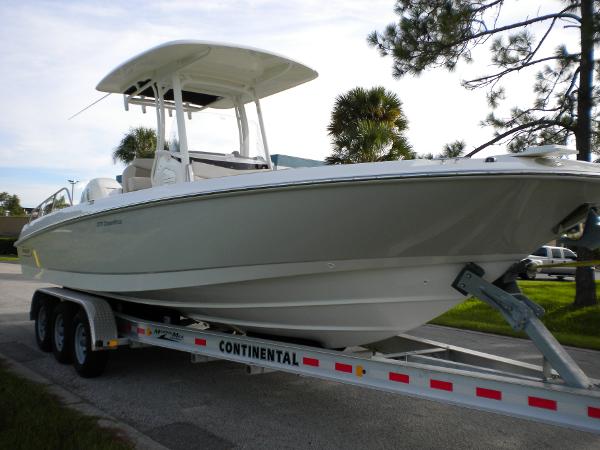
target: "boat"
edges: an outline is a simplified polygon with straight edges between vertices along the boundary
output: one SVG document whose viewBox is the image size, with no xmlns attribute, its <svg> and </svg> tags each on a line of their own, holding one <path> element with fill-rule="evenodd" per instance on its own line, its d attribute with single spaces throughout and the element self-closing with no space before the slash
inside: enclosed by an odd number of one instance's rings
<svg viewBox="0 0 600 450">
<path fill-rule="evenodd" d="M 489 282 L 500 278 L 511 266 L 582 219 L 600 200 L 600 171 L 597 165 L 565 158 L 574 151 L 560 146 L 532 147 L 521 153 L 482 158 L 425 159 L 273 170 L 260 100 L 317 78 L 317 73 L 303 64 L 276 54 L 248 47 L 201 41 L 173 41 L 151 49 L 119 65 L 96 86 L 99 91 L 123 95 L 125 108 L 155 109 L 157 125 L 157 149 L 154 159 L 136 158 L 124 171 L 121 180 L 94 180 L 85 190 L 80 203 L 60 210 L 41 205 L 16 242 L 24 275 L 75 290 L 99 294 L 117 304 L 168 309 L 190 320 L 210 325 L 230 327 L 238 332 L 315 343 L 324 347 L 339 348 L 377 341 L 417 327 L 441 314 L 465 298 L 451 285 L 466 263 L 478 264 Z M 219 110 L 230 115 L 238 129 L 225 137 L 236 144 L 228 151 L 216 152 L 207 136 L 198 147 L 192 140 L 194 120 Z M 249 114 L 254 103 L 258 126 L 250 126 Z M 302 130 L 290 125 L 290 140 Z M 203 137 L 218 129 L 204 126 Z M 168 132 L 168 115 L 175 121 Z"/>
</svg>

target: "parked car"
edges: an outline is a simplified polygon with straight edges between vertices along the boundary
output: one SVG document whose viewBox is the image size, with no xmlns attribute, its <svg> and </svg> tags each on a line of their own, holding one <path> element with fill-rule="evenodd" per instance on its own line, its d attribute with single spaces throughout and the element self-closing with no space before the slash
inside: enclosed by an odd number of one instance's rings
<svg viewBox="0 0 600 450">
<path fill-rule="evenodd" d="M 562 279 L 567 276 L 575 276 L 576 267 L 536 267 L 547 264 L 557 264 L 577 261 L 577 257 L 576 253 L 564 247 L 543 246 L 528 256 L 525 260 L 531 262 L 528 266 L 528 270 L 519 276 L 524 279 L 535 279 L 537 273 L 542 273 L 557 277 L 558 279 Z"/>
</svg>

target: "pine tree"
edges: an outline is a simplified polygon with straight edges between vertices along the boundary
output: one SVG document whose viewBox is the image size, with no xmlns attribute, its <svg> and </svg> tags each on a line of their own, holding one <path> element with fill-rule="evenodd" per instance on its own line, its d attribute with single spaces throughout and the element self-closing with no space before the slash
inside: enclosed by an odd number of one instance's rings
<svg viewBox="0 0 600 450">
<path fill-rule="evenodd" d="M 550 4 L 557 6 L 553 12 L 510 20 L 505 19 L 507 9 L 513 17 L 516 0 L 397 0 L 395 8 L 399 21 L 389 25 L 381 32 L 375 31 L 369 35 L 368 42 L 379 50 L 382 55 L 393 57 L 393 75 L 399 78 L 407 74 L 418 74 L 430 68 L 441 67 L 452 71 L 461 60 L 471 63 L 473 49 L 490 42 L 491 65 L 495 68 L 493 72 L 462 82 L 467 89 L 486 88 L 492 113 L 482 122 L 496 130 L 493 139 L 481 144 L 466 156 L 471 156 L 492 144 L 506 142 L 510 151 L 521 151 L 527 146 L 555 143 L 564 144 L 574 137 L 580 160 L 590 161 L 592 151 L 600 152 L 600 112 L 597 107 L 600 96 L 600 70 L 596 69 L 594 81 L 594 47 L 600 43 L 600 2 L 592 0 L 565 0 Z M 532 105 L 514 107 L 508 117 L 498 117 L 493 111 L 506 96 L 501 81 L 510 76 L 537 68 L 536 80 L 533 87 L 536 97 Z M 596 297 L 593 271 L 588 268 L 578 268 L 576 278 L 577 284 L 576 305 L 596 304 Z M 563 44 L 556 48 L 547 48 L 548 36 L 564 27 L 577 29 L 579 33 L 579 47 L 572 52 Z M 537 36 L 530 31 L 533 24 L 545 25 L 545 31 Z M 586 248 L 577 248 L 581 260 L 591 258 L 591 253 Z"/>
</svg>

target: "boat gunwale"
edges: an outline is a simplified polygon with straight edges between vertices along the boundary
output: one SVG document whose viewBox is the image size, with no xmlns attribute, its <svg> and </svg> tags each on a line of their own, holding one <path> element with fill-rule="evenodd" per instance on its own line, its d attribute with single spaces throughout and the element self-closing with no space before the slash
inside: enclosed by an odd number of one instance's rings
<svg viewBox="0 0 600 450">
<path fill-rule="evenodd" d="M 561 173 L 537 171 L 518 171 L 509 169 L 505 171 L 490 172 L 478 170 L 441 173 L 424 172 L 404 174 L 375 175 L 344 177 L 333 179 L 325 179 L 298 181 L 289 181 L 267 184 L 259 184 L 251 186 L 220 189 L 207 192 L 195 192 L 134 202 L 91 212 L 85 213 L 56 222 L 47 225 L 19 238 L 14 244 L 15 248 L 20 246 L 29 239 L 42 233 L 80 220 L 131 209 L 138 209 L 148 205 L 155 205 L 191 201 L 201 198 L 211 198 L 274 190 L 303 189 L 324 185 L 370 184 L 378 182 L 389 183 L 407 181 L 416 181 L 420 179 L 430 179 L 430 180 L 467 177 L 477 179 L 493 177 L 510 178 L 520 178 L 528 176 L 534 178 L 554 178 L 595 179 L 600 183 L 600 172 L 565 172 Z"/>
</svg>

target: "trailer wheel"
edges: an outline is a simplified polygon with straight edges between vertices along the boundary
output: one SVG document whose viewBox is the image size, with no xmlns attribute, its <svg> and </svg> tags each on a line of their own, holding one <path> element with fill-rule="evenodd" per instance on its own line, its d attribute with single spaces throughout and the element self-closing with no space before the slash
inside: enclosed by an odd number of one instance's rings
<svg viewBox="0 0 600 450">
<path fill-rule="evenodd" d="M 105 368 L 109 354 L 105 351 L 92 351 L 91 346 L 91 335 L 89 322 L 84 310 L 80 309 L 75 316 L 73 320 L 72 332 L 73 338 L 73 364 L 79 375 L 85 378 L 90 378 L 100 376 Z"/>
<path fill-rule="evenodd" d="M 74 306 L 72 303 L 64 301 L 54 308 L 52 316 L 52 351 L 57 361 L 63 364 L 71 363 L 73 354 L 73 335 L 72 328 L 73 322 Z"/>
<path fill-rule="evenodd" d="M 35 335 L 38 346 L 43 352 L 50 352 L 52 349 L 52 325 L 51 317 L 53 304 L 48 301 L 41 301 L 35 315 Z"/>
</svg>

